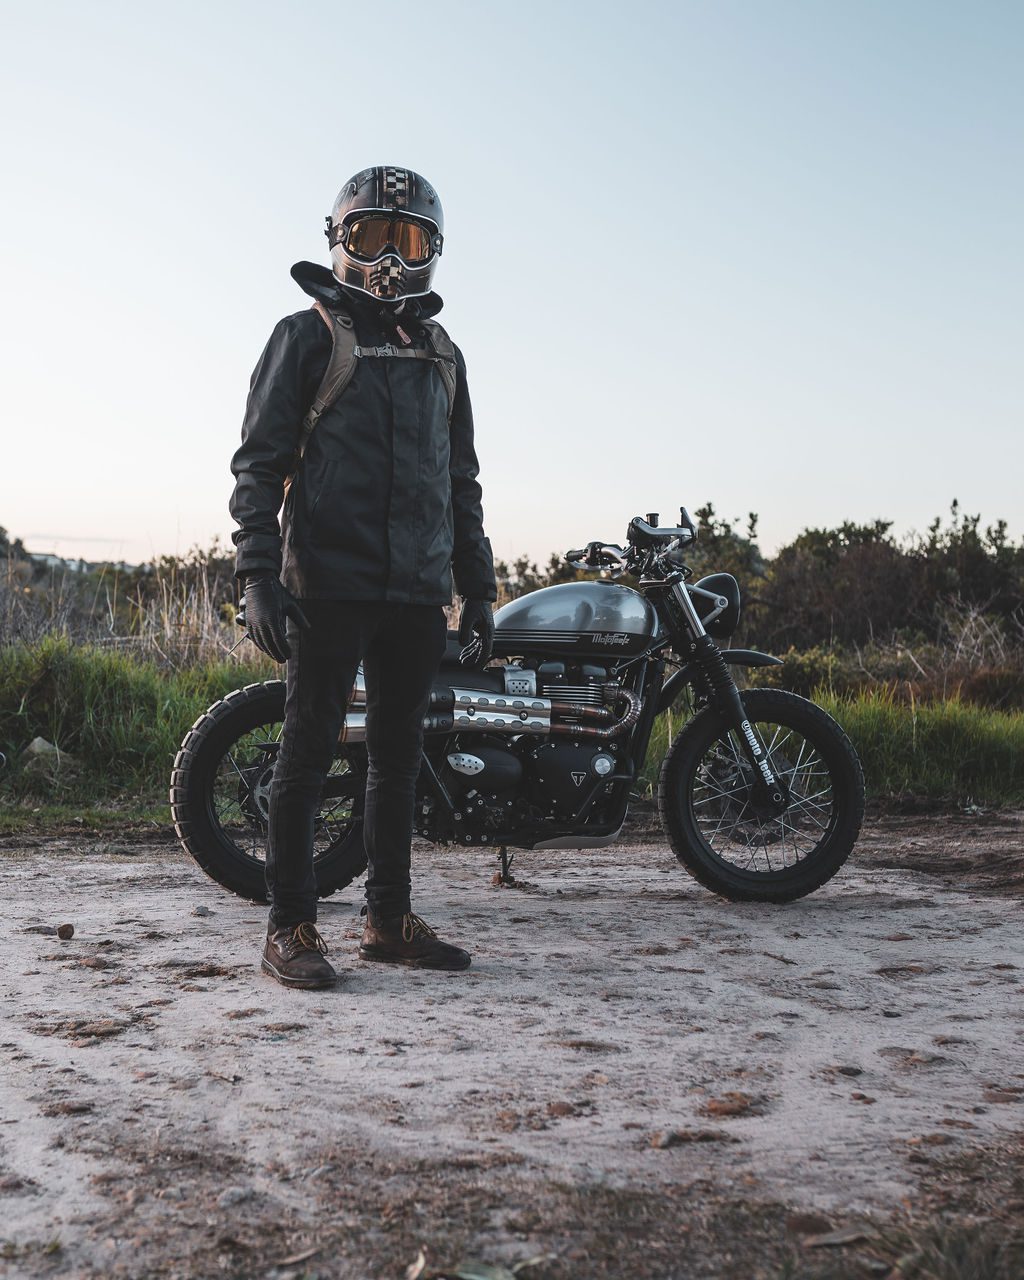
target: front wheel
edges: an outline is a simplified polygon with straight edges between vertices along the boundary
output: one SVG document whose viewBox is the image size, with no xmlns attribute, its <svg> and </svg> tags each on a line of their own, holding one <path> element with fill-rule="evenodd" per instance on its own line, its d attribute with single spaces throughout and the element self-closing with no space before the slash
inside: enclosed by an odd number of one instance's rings
<svg viewBox="0 0 1024 1280">
<path fill-rule="evenodd" d="M 788 790 L 789 804 L 778 814 L 762 801 L 757 775 L 743 751 L 738 733 L 715 708 L 706 708 L 677 736 L 664 760 L 659 776 L 658 801 L 661 818 L 677 858 L 702 885 L 731 900 L 788 902 L 810 894 L 837 873 L 854 846 L 864 815 L 864 781 L 859 759 L 847 735 L 833 718 L 810 701 L 786 691 L 761 689 L 741 692 L 744 709 L 766 750 L 772 771 Z"/>
</svg>

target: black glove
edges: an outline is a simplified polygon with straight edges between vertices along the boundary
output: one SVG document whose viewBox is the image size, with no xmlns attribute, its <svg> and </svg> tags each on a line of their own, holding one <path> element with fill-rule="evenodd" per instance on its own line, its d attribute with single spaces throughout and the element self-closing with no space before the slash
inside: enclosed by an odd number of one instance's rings
<svg viewBox="0 0 1024 1280">
<path fill-rule="evenodd" d="M 462 665 L 469 667 L 482 667 L 489 661 L 493 649 L 494 627 L 493 615 L 490 601 L 468 598 L 463 598 L 458 637 L 462 647 L 459 658 Z"/>
<path fill-rule="evenodd" d="M 308 631 L 311 626 L 295 599 L 274 574 L 265 572 L 246 576 L 240 604 L 241 614 L 249 637 L 259 648 L 278 663 L 284 663 L 292 655 L 286 636 L 286 619 L 290 617 L 299 626 Z"/>
</svg>

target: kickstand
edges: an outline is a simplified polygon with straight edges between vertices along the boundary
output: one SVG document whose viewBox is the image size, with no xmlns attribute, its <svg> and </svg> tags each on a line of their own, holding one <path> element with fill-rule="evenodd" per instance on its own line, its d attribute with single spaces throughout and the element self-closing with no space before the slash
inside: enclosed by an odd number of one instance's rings
<svg viewBox="0 0 1024 1280">
<path fill-rule="evenodd" d="M 502 887 L 516 887 L 516 880 L 510 875 L 510 870 L 515 854 L 509 855 L 507 846 L 500 846 L 498 852 L 500 863 L 500 871 L 495 875 L 493 883 Z"/>
</svg>

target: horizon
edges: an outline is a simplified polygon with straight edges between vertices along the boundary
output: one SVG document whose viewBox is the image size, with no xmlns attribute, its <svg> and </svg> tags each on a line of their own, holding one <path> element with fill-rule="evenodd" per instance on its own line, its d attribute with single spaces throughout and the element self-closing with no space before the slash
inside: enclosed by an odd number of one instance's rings
<svg viewBox="0 0 1024 1280">
<path fill-rule="evenodd" d="M 215 534 L 208 544 L 195 543 L 182 551 L 162 552 L 138 561 L 129 561 L 121 557 L 41 550 L 29 544 L 15 532 L 0 524 L 0 530 L 7 534 L 10 543 L 21 542 L 26 555 L 39 559 L 54 558 L 71 564 L 82 563 L 94 568 L 108 567 L 137 569 L 158 561 L 163 557 L 182 559 L 196 553 L 208 555 L 218 548 L 229 558 L 234 558 L 234 545 Z M 899 530 L 894 522 L 881 520 L 888 525 L 887 532 L 898 546 L 906 548 L 923 539 L 937 520 L 941 529 L 952 527 L 953 522 L 978 521 L 978 528 L 983 537 L 995 531 L 1005 518 L 986 519 L 983 513 L 968 511 L 954 498 L 944 514 L 937 514 L 922 528 Z M 805 534 L 836 530 L 848 523 L 863 527 L 873 525 L 875 521 L 854 522 L 839 518 L 832 526 L 806 526 L 785 542 L 769 548 L 756 532 L 750 543 L 770 562 L 786 547 Z M 495 562 L 503 561 L 511 570 L 522 556 L 527 556 L 530 567 L 543 571 L 547 569 L 553 556 L 562 557 L 563 551 L 554 548 L 535 557 L 524 552 L 509 556 L 495 555 Z M 759 513 L 750 513 L 745 517 L 732 517 L 733 532 L 746 540 L 750 515 Z M 68 543 L 85 542 L 99 546 L 115 540 L 111 539 L 83 539 L 74 537 L 63 540 Z M 676 517 L 673 513 L 659 513 L 661 525 L 667 525 Z M 724 514 L 715 508 L 713 514 L 717 521 L 727 520 Z M 689 509 L 690 516 L 696 520 L 697 508 Z"/>
</svg>

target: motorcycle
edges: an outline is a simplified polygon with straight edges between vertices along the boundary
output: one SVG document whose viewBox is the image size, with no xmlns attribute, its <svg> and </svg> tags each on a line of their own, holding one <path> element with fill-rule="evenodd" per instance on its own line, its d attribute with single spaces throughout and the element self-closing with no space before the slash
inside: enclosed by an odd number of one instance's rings
<svg viewBox="0 0 1024 1280">
<path fill-rule="evenodd" d="M 564 555 L 569 564 L 604 576 L 551 585 L 510 601 L 496 610 L 493 655 L 481 670 L 462 666 L 457 633 L 452 632 L 429 698 L 415 805 L 415 832 L 430 843 L 495 849 L 506 880 L 512 850 L 606 847 L 619 839 L 659 713 L 682 704 L 690 715 L 663 757 L 657 785 L 658 812 L 674 856 L 698 882 L 731 901 L 789 902 L 812 892 L 836 874 L 853 848 L 864 816 L 864 781 L 858 756 L 840 725 L 815 703 L 787 691 L 765 688 L 738 689 L 731 668 L 780 665 L 780 659 L 757 651 L 719 646 L 737 630 L 740 590 L 733 576 L 717 572 L 694 582 L 685 558 L 698 532 L 684 507 L 677 526 L 659 527 L 657 513 L 630 520 L 624 546 L 593 541 Z M 284 716 L 285 683 L 274 679 L 233 691 L 202 714 L 185 737 L 174 763 L 169 799 L 176 832 L 187 853 L 220 885 L 249 900 L 265 901 L 264 863 L 270 789 Z M 366 775 L 366 692 L 360 667 L 315 820 L 314 861 L 320 897 L 349 886 L 367 866 L 361 831 Z M 635 587 L 616 581 L 631 574 Z"/>
</svg>

